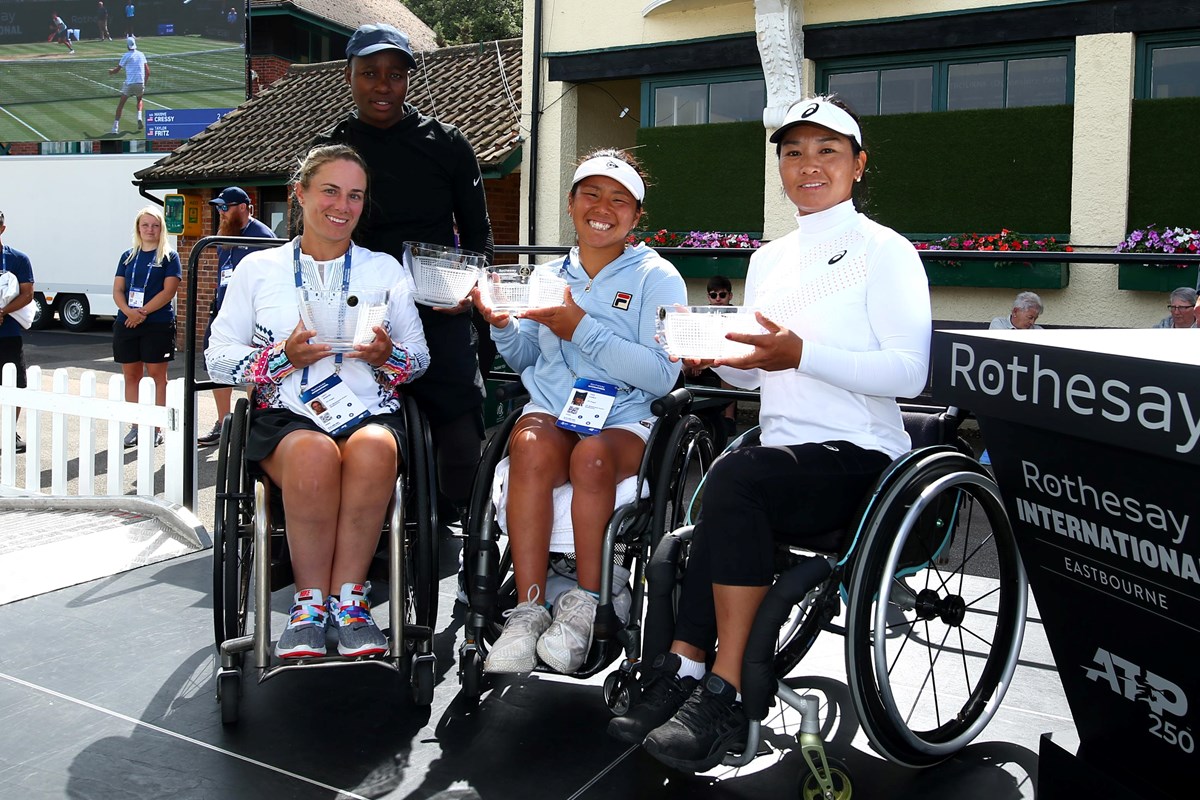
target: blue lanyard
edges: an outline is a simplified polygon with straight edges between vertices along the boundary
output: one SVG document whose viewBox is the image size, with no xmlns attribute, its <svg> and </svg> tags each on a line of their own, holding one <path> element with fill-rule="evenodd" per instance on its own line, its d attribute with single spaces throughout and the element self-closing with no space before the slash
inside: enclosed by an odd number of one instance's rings
<svg viewBox="0 0 1200 800">
<path fill-rule="evenodd" d="M 147 286 L 154 259 L 155 251 L 150 251 L 150 256 L 147 262 L 147 267 L 145 277 L 140 288 L 138 288 L 136 279 L 138 266 L 142 253 L 147 252 L 139 249 L 133 260 L 132 273 L 130 283 L 130 292 L 144 292 Z"/>
<path fill-rule="evenodd" d="M 293 259 L 295 288 L 299 290 L 303 288 L 303 280 L 300 257 L 300 239 L 298 236 L 293 242 Z M 343 295 L 347 294 L 349 287 L 351 268 L 351 254 L 353 246 L 352 243 L 345 253 L 344 260 L 341 290 Z M 339 373 L 343 358 L 343 353 L 336 353 L 335 358 L 335 374 Z M 345 307 L 343 303 L 339 308 L 339 317 L 338 324 L 340 329 L 344 323 Z M 309 368 L 305 367 L 302 374 L 301 383 L 302 388 L 307 386 Z"/>
</svg>

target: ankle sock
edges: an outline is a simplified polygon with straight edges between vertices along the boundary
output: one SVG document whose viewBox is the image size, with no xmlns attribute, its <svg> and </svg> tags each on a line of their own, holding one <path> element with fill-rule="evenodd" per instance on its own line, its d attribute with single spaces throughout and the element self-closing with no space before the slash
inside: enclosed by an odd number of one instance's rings
<svg viewBox="0 0 1200 800">
<path fill-rule="evenodd" d="M 584 592 L 598 601 L 600 598 L 600 592 L 596 591 L 587 590 L 580 586 L 580 590 Z"/>
<path fill-rule="evenodd" d="M 677 671 L 677 677 L 690 677 L 698 680 L 702 679 L 706 672 L 705 663 L 694 660 L 679 654 L 680 662 L 680 666 Z"/>
</svg>

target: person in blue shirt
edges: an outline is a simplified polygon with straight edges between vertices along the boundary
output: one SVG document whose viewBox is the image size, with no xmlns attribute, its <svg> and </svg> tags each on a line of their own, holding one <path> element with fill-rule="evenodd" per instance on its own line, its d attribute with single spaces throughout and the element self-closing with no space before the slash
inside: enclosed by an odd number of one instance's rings
<svg viewBox="0 0 1200 800">
<path fill-rule="evenodd" d="M 657 308 L 687 302 L 684 281 L 673 266 L 644 244 L 628 245 L 625 239 L 642 217 L 645 183 L 634 158 L 620 150 L 605 149 L 585 157 L 574 174 L 566 205 L 579 242 L 566 257 L 539 267 L 565 280 L 562 304 L 511 315 L 488 308 L 476 287 L 471 296 L 488 324 L 500 355 L 519 373 L 531 399 L 510 435 L 507 520 L 519 602 L 487 657 L 484 670 L 495 673 L 530 672 L 539 660 L 560 673 L 575 672 L 589 651 L 599 594 L 603 533 L 614 506 L 617 482 L 637 472 L 651 427 L 651 401 L 673 389 L 680 370 L 655 338 Z M 572 518 L 579 585 L 556 599 L 553 620 L 545 604 L 551 525 L 551 490 L 568 482 L 572 484 Z M 581 390 L 588 392 L 583 404 L 575 403 Z"/>
<path fill-rule="evenodd" d="M 225 189 L 209 202 L 219 214 L 219 223 L 217 235 L 274 239 L 274 233 L 263 223 L 252 216 L 253 208 L 249 195 L 240 187 L 233 186 Z M 209 322 L 205 331 L 204 348 L 210 344 L 212 326 L 224 298 L 227 285 L 240 261 L 252 251 L 246 247 L 217 247 L 218 283 L 210 310 Z M 222 387 L 213 390 L 217 413 L 216 422 L 211 431 L 198 437 L 197 443 L 200 447 L 218 444 L 222 419 L 231 411 L 232 388 Z"/>
<path fill-rule="evenodd" d="M 135 217 L 132 248 L 124 252 L 119 259 L 113 285 L 113 297 L 119 310 L 113 328 L 113 349 L 115 362 L 121 364 L 125 383 L 125 401 L 135 403 L 138 399 L 138 383 L 145 374 L 154 380 L 157 405 L 165 405 L 168 361 L 173 360 L 175 347 L 175 315 L 173 303 L 182 275 L 180 258 L 167 242 L 164 215 L 158 207 L 148 206 L 139 211 Z M 137 427 L 132 425 L 124 440 L 126 448 L 137 444 Z M 163 443 L 162 432 L 157 431 L 155 445 Z"/>
<path fill-rule="evenodd" d="M 2 238 L 6 229 L 4 212 L 0 210 L 0 370 L 8 363 L 14 364 L 16 371 L 16 385 L 20 388 L 26 388 L 26 365 L 23 352 L 22 326 L 10 315 L 28 305 L 34 298 L 34 277 L 30 261 L 27 255 L 3 243 Z M 18 433 L 15 438 L 14 448 L 17 453 L 24 452 L 26 445 Z M 16 283 L 16 294 L 10 298 L 11 292 L 4 291 L 4 286 L 10 283 Z"/>
</svg>

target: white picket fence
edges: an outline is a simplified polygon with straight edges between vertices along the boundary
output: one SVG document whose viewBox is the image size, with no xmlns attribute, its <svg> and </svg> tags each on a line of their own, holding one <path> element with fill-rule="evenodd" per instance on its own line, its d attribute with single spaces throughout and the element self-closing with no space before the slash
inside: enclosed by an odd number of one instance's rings
<svg viewBox="0 0 1200 800">
<path fill-rule="evenodd" d="M 125 495 L 123 438 L 130 423 L 140 425 L 135 467 L 137 495 L 153 496 L 156 454 L 162 455 L 164 470 L 164 501 L 191 506 L 194 500 L 183 496 L 184 458 L 197 456 L 185 448 L 183 429 L 184 379 L 169 380 L 165 406 L 155 406 L 153 379 L 143 377 L 138 386 L 138 403 L 124 402 L 124 376 L 110 375 L 106 397 L 97 396 L 97 373 L 88 370 L 80 376 L 77 393 L 72 393 L 68 369 L 55 369 L 49 390 L 44 388 L 44 373 L 38 365 L 27 368 L 27 389 L 17 388 L 15 366 L 6 364 L 0 377 L 0 497 L 33 495 L 68 496 L 69 466 L 72 458 L 77 459 L 77 495 Z M 96 455 L 106 450 L 106 489 L 96 492 Z M 27 444 L 24 456 L 24 481 L 18 473 L 14 439 L 19 430 Z M 44 484 L 44 415 L 49 417 L 49 485 Z M 159 449 L 153 445 L 156 426 L 164 431 L 164 445 Z M 16 409 L 23 409 L 18 421 Z M 107 428 L 102 438 L 98 430 Z"/>
</svg>

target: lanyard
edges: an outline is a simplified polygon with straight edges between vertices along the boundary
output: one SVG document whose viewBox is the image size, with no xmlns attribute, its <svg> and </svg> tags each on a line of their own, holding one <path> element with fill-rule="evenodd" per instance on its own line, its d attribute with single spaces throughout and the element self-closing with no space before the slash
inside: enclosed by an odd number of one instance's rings
<svg viewBox="0 0 1200 800">
<path fill-rule="evenodd" d="M 147 262 L 147 267 L 145 277 L 140 288 L 137 285 L 136 280 L 138 265 L 143 253 L 148 251 L 139 250 L 137 254 L 134 258 L 129 290 L 131 292 L 144 292 L 147 286 L 154 258 L 155 251 L 150 251 L 150 256 Z"/>
<path fill-rule="evenodd" d="M 300 240 L 298 236 L 293 242 L 293 259 L 295 287 L 298 291 L 303 288 L 303 280 L 300 256 Z M 348 292 L 351 272 L 351 254 L 353 243 L 345 253 L 344 259 L 341 290 L 343 296 Z M 335 374 L 339 374 L 343 359 L 343 353 L 336 353 L 335 358 Z M 339 308 L 339 314 L 338 325 L 340 330 L 344 323 L 345 305 L 341 304 Z M 301 383 L 302 388 L 307 387 L 309 367 L 305 367 L 302 374 Z"/>
</svg>

